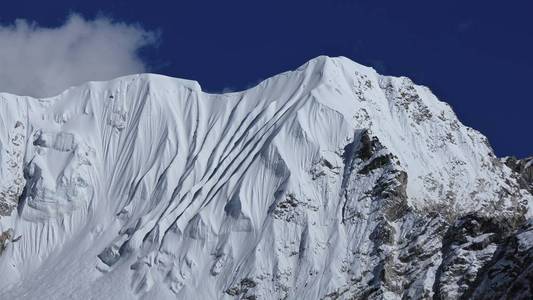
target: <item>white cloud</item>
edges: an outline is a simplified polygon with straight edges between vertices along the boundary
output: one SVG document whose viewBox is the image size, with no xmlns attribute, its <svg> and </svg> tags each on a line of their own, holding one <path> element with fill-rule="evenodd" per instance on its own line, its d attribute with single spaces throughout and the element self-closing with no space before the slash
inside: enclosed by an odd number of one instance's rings
<svg viewBox="0 0 533 300">
<path fill-rule="evenodd" d="M 91 80 L 107 80 L 118 76 L 146 71 L 146 66 L 137 54 L 139 49 L 154 44 L 157 39 L 157 35 L 136 25 L 115 22 L 108 18 L 100 17 L 94 20 L 87 20 L 76 14 L 70 16 L 62 26 L 57 28 L 45 28 L 24 20 L 18 20 L 13 24 L 4 27 L 0 26 L 0 92 L 5 92 L 38 97 L 52 96 L 59 93 L 69 87 Z"/>
</svg>

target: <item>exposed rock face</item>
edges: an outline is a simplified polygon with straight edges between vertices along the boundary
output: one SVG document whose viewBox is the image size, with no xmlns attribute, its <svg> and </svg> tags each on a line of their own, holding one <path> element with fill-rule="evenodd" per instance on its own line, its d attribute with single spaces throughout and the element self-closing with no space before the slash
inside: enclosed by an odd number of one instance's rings
<svg viewBox="0 0 533 300">
<path fill-rule="evenodd" d="M 471 214 L 459 218 L 448 228 L 446 233 L 443 238 L 443 260 L 437 272 L 438 276 L 434 286 L 437 298 L 448 298 L 452 297 L 467 296 L 466 292 L 474 286 L 478 277 L 482 276 L 481 269 L 491 261 L 499 245 L 515 231 L 517 225 L 504 219 L 493 218 Z"/>
<path fill-rule="evenodd" d="M 499 239 L 497 246 L 490 260 L 483 267 L 475 282 L 463 296 L 464 299 L 530 299 L 533 292 L 533 226 L 528 224 L 511 234 L 504 234 L 500 236 L 494 236 L 495 239 Z"/>
<path fill-rule="evenodd" d="M 502 160 L 506 165 L 514 171 L 519 174 L 519 182 L 522 187 L 529 190 L 533 194 L 533 157 L 526 158 L 522 159 L 518 159 L 514 157 L 507 157 Z"/>
<path fill-rule="evenodd" d="M 531 194 L 525 190 L 531 178 L 530 163 L 506 160 L 511 169 L 495 157 L 485 137 L 460 123 L 449 106 L 436 98 L 426 87 L 418 86 L 406 78 L 387 77 L 347 59 L 320 57 L 293 71 L 276 76 L 247 91 L 217 95 L 204 93 L 196 82 L 145 74 L 72 88 L 57 97 L 37 99 L 0 94 L 0 226 L 2 254 L 0 260 L 0 299 L 46 298 L 171 299 L 395 299 L 524 298 L 531 297 Z"/>
<path fill-rule="evenodd" d="M 13 232 L 10 228 L 9 230 L 0 233 L 0 256 L 2 253 L 6 248 L 9 242 L 11 242 L 13 237 Z"/>
</svg>

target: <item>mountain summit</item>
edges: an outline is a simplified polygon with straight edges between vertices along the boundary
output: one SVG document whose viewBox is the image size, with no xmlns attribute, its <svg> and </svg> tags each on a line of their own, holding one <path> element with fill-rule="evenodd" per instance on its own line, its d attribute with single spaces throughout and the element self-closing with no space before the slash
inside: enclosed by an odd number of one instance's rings
<svg viewBox="0 0 533 300">
<path fill-rule="evenodd" d="M 39 99 L 0 93 L 0 295 L 1 299 L 389 299 L 526 298 L 532 295 L 533 253 L 533 200 L 528 165 L 523 161 L 496 158 L 485 136 L 461 123 L 447 104 L 438 100 L 428 88 L 416 85 L 408 78 L 383 76 L 346 58 L 322 57 L 310 61 L 296 70 L 277 75 L 248 90 L 225 94 L 205 94 L 197 82 L 149 74 L 127 76 L 107 82 L 92 82 L 68 90 L 57 97 Z"/>
</svg>

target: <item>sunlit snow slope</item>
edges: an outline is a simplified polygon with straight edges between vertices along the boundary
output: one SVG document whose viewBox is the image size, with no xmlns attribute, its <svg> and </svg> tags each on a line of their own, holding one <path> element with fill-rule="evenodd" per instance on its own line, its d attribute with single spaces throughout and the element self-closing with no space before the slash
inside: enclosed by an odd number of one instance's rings
<svg viewBox="0 0 533 300">
<path fill-rule="evenodd" d="M 533 243 L 533 230 L 528 241 L 531 195 L 518 181 L 519 176 L 495 157 L 484 135 L 461 124 L 447 104 L 438 100 L 428 88 L 415 85 L 408 79 L 382 76 L 345 58 L 318 57 L 294 71 L 277 75 L 246 91 L 226 94 L 207 94 L 197 82 L 147 74 L 123 77 L 107 82 L 93 82 L 70 89 L 57 97 L 38 99 L 0 93 L 0 299 L 226 299 L 415 298 L 504 297 L 531 293 L 527 286 L 511 291 L 484 283 L 484 271 L 513 239 L 526 244 L 525 260 Z M 529 263 L 517 262 L 517 268 L 527 268 Z M 514 279 L 504 272 L 502 278 Z"/>
</svg>

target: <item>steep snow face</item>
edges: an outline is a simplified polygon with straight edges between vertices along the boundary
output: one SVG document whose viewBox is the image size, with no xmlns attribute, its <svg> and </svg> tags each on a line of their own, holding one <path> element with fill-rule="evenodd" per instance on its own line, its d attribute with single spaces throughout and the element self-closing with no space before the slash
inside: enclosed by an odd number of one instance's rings
<svg viewBox="0 0 533 300">
<path fill-rule="evenodd" d="M 40 99 L 0 94 L 0 269 L 0 298 L 19 298 L 202 299 L 263 298 L 388 298 L 441 296 L 455 298 L 475 288 L 461 269 L 460 251 L 465 248 L 475 266 L 468 269 L 468 278 L 473 278 L 496 250 L 495 241 L 481 242 L 487 235 L 512 231 L 532 214 L 526 210 L 532 196 L 521 188 L 511 170 L 495 157 L 484 136 L 460 123 L 448 105 L 438 100 L 427 88 L 413 84 L 409 79 L 382 76 L 345 58 L 318 57 L 294 71 L 277 75 L 246 91 L 226 94 L 206 94 L 196 82 L 148 74 L 124 77 L 108 82 L 93 82 L 70 89 L 56 97 Z M 447 231 L 463 224 L 496 217 L 507 225 L 506 229 L 471 230 L 458 237 Z M 473 253 L 463 240 L 485 245 Z"/>
</svg>

